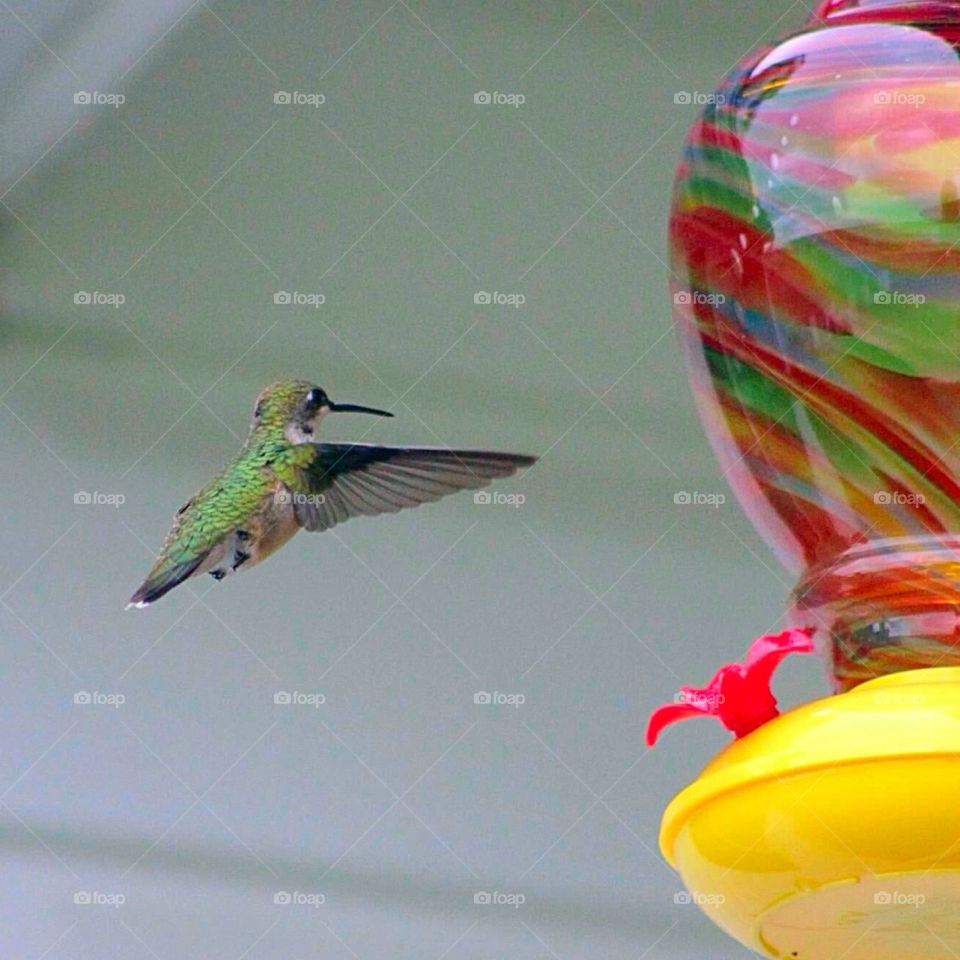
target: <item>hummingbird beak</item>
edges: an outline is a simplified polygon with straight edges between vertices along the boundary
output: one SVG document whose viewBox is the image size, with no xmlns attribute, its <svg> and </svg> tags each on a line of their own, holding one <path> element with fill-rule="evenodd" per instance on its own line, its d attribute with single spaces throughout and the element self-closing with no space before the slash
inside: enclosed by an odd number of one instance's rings
<svg viewBox="0 0 960 960">
<path fill-rule="evenodd" d="M 348 412 L 361 413 L 385 417 L 394 417 L 392 413 L 385 411 L 360 405 L 345 403 L 336 403 L 330 402 L 329 406 L 330 412 Z"/>
</svg>

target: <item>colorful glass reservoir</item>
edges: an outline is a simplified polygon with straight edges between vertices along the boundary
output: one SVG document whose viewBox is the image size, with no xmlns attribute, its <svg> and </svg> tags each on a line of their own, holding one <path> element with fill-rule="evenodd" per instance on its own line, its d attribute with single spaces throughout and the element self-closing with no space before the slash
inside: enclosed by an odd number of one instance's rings
<svg viewBox="0 0 960 960">
<path fill-rule="evenodd" d="M 804 30 L 771 48 L 752 54 L 725 80 L 692 129 L 677 174 L 670 227 L 674 306 L 701 415 L 725 475 L 763 536 L 799 581 L 793 597 L 793 622 L 816 627 L 830 654 L 836 685 L 842 690 L 877 675 L 914 667 L 960 664 L 960 56 L 960 2 L 833 2 L 823 4 Z"/>
</svg>

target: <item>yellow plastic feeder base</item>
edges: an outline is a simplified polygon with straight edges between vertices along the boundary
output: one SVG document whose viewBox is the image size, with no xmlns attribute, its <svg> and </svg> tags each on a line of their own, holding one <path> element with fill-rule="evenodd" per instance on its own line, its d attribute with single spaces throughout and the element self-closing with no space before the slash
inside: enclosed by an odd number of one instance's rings
<svg viewBox="0 0 960 960">
<path fill-rule="evenodd" d="M 793 709 L 725 748 L 668 806 L 661 825 L 660 845 L 665 858 L 679 873 L 696 903 L 727 933 L 764 956 L 805 960 L 954 960 L 960 959 L 960 667 L 915 670 L 874 679 L 848 692 Z"/>
</svg>

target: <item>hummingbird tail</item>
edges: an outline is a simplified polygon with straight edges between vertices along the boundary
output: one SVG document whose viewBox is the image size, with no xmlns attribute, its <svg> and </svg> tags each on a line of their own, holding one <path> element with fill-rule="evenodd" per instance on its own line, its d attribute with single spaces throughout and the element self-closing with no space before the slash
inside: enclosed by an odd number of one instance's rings
<svg viewBox="0 0 960 960">
<path fill-rule="evenodd" d="M 147 578 L 130 599 L 126 607 L 143 608 L 160 598 L 191 576 L 205 559 L 206 553 L 185 563 L 162 567 L 157 570 L 151 571 Z"/>
</svg>

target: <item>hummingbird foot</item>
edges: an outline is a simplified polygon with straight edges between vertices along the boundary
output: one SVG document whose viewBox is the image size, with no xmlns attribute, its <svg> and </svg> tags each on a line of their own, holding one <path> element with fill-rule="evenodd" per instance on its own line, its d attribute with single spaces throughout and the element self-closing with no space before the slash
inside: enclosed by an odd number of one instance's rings
<svg viewBox="0 0 960 960">
<path fill-rule="evenodd" d="M 239 550 L 235 550 L 233 557 L 232 570 L 235 571 L 245 562 L 250 559 L 251 554 Z"/>
<path fill-rule="evenodd" d="M 216 580 L 219 581 L 223 579 L 227 574 L 227 572 L 221 568 L 217 568 L 209 571 L 210 575 Z"/>
</svg>

